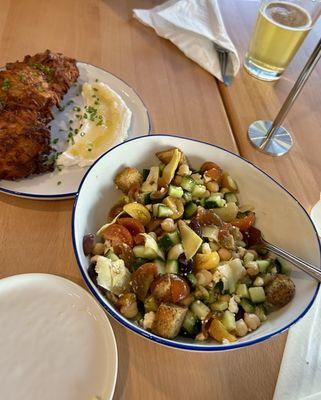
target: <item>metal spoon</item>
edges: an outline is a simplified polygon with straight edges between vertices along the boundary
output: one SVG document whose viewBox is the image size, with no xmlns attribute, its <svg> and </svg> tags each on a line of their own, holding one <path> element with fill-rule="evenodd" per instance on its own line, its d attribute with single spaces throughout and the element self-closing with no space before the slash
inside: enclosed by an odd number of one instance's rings
<svg viewBox="0 0 321 400">
<path fill-rule="evenodd" d="M 317 281 L 321 282 L 321 270 L 288 252 L 268 242 L 263 238 L 260 230 L 251 226 L 248 231 L 244 233 L 244 239 L 247 244 L 251 246 L 257 245 L 258 246 L 263 246 L 271 252 L 285 259 L 295 265 L 300 269 L 317 280 Z"/>
</svg>

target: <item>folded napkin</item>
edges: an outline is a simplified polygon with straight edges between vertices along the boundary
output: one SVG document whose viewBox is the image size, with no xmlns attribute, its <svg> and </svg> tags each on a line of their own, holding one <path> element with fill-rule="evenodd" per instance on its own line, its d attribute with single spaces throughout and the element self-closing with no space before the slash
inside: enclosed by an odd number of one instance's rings
<svg viewBox="0 0 321 400">
<path fill-rule="evenodd" d="M 186 56 L 190 58 L 220 80 L 223 81 L 217 52 L 214 48 L 213 42 L 229 51 L 227 70 L 227 75 L 235 76 L 240 67 L 240 61 L 236 50 L 226 31 L 218 4 L 217 0 L 170 0 L 150 10 L 144 10 L 134 9 L 133 14 L 140 22 L 153 28 L 159 36 L 166 38 L 175 44 Z"/>
<path fill-rule="evenodd" d="M 321 291 L 317 297 L 314 304 L 306 316 L 293 327 L 289 331 L 273 400 L 321 400 Z M 319 236 L 321 236 L 321 198 L 311 210 L 311 217 L 317 229 Z"/>
<path fill-rule="evenodd" d="M 319 293 L 312 308 L 303 319 L 290 329 L 287 340 L 276 387 L 273 400 L 321 400 L 321 303 L 321 293 Z"/>
</svg>

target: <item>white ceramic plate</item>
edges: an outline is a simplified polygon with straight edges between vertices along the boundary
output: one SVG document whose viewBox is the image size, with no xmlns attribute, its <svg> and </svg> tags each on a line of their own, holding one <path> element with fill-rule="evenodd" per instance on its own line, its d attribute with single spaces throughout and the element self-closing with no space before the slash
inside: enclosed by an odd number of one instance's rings
<svg viewBox="0 0 321 400">
<path fill-rule="evenodd" d="M 22 274 L 0 280 L 0 394 L 1 399 L 20 400 L 103 400 L 112 399 L 116 381 L 118 360 L 116 343 L 112 329 L 105 313 L 89 293 L 79 286 L 68 280 L 54 275 L 44 274 Z"/>
<path fill-rule="evenodd" d="M 75 119 L 73 107 L 83 102 L 80 95 L 81 85 L 85 82 L 93 82 L 97 79 L 102 82 L 108 84 L 114 91 L 120 95 L 132 112 L 132 119 L 128 134 L 128 139 L 149 134 L 151 129 L 148 112 L 143 102 L 136 92 L 123 81 L 112 74 L 97 67 L 86 63 L 78 62 L 77 64 L 80 74 L 76 85 L 72 86 L 64 98 L 61 104 L 65 105 L 71 100 L 75 101 L 64 109 L 64 113 L 56 109 L 53 110 L 54 120 L 50 122 L 52 135 L 52 139 L 59 138 L 58 145 L 53 146 L 62 152 L 67 146 L 65 139 L 67 135 L 66 131 L 69 126 L 69 121 Z M 65 168 L 61 171 L 56 170 L 51 173 L 47 173 L 30 177 L 17 181 L 0 180 L 0 191 L 16 196 L 36 199 L 53 200 L 74 197 L 81 181 L 88 168 L 74 167 Z"/>
<path fill-rule="evenodd" d="M 255 344 L 270 338 L 287 329 L 304 315 L 310 308 L 319 289 L 319 284 L 300 270 L 294 269 L 291 276 L 296 286 L 296 294 L 293 300 L 284 307 L 270 314 L 268 319 L 260 328 L 240 339 L 235 343 L 220 345 L 214 342 L 203 343 L 180 337 L 170 340 L 156 336 L 123 317 L 119 312 L 98 290 L 92 282 L 87 272 L 88 260 L 83 251 L 82 242 L 85 234 L 97 231 L 104 222 L 109 210 L 119 197 L 120 192 L 116 190 L 113 181 L 115 174 L 126 165 L 141 168 L 148 168 L 159 163 L 154 153 L 172 147 L 178 147 L 185 153 L 194 169 L 207 160 L 216 162 L 225 170 L 229 171 L 238 184 L 240 201 L 244 204 L 252 204 L 255 208 L 257 218 L 256 226 L 261 229 L 265 238 L 301 258 L 320 267 L 321 253 L 320 242 L 310 217 L 297 200 L 278 183 L 261 170 L 241 157 L 216 146 L 195 140 L 167 135 L 154 135 L 133 139 L 115 147 L 100 158 L 90 169 L 81 184 L 75 203 L 72 224 L 72 231 L 75 254 L 82 274 L 91 291 L 112 316 L 127 328 L 153 341 L 169 346 L 185 350 L 207 351 L 230 350 Z"/>
</svg>

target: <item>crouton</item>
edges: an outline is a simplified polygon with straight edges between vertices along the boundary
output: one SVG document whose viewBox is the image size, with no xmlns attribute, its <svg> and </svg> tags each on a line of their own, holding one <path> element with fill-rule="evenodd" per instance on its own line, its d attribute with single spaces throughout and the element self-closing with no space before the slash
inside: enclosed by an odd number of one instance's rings
<svg viewBox="0 0 321 400">
<path fill-rule="evenodd" d="M 164 164 L 168 164 L 171 160 L 173 156 L 174 151 L 175 148 L 174 148 L 160 152 L 157 152 L 156 155 L 160 161 Z M 181 157 L 178 165 L 187 164 L 188 164 L 187 160 L 183 152 L 182 151 L 178 149 L 181 154 Z"/>
<path fill-rule="evenodd" d="M 143 178 L 139 171 L 135 168 L 134 168 L 127 167 L 117 174 L 114 180 L 115 183 L 118 188 L 126 194 L 127 194 L 132 186 L 132 185 L 137 184 L 141 185 L 143 180 Z"/>
<path fill-rule="evenodd" d="M 161 303 L 156 313 L 155 319 L 152 326 L 152 332 L 162 337 L 170 339 L 175 338 L 178 334 L 180 330 L 184 320 L 188 308 L 172 304 L 165 303 Z"/>
<path fill-rule="evenodd" d="M 295 294 L 295 284 L 287 275 L 277 274 L 267 285 L 265 289 L 266 299 L 268 303 L 273 306 L 282 307 L 291 301 Z"/>
</svg>

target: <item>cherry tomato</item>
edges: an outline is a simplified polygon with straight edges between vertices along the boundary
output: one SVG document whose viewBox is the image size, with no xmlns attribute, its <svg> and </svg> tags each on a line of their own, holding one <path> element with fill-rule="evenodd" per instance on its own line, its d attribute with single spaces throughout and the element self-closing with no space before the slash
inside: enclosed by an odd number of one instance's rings
<svg viewBox="0 0 321 400">
<path fill-rule="evenodd" d="M 171 275 L 171 295 L 172 301 L 173 303 L 177 303 L 182 300 L 184 299 L 189 295 L 190 291 L 189 286 L 185 280 L 185 279 L 176 275 Z"/>
<path fill-rule="evenodd" d="M 143 235 L 139 234 L 134 237 L 134 241 L 136 245 L 144 245 L 146 240 L 146 239 Z"/>
<path fill-rule="evenodd" d="M 253 224 L 255 220 L 255 214 L 252 212 L 251 211 L 248 215 L 242 218 L 237 218 L 232 221 L 231 220 L 231 224 L 239 228 L 241 232 L 243 232 L 249 229 Z"/>
<path fill-rule="evenodd" d="M 133 253 L 133 250 L 127 244 L 123 243 L 120 243 L 115 245 L 114 244 L 113 249 L 115 254 L 124 261 L 125 265 L 128 269 L 131 269 L 133 264 L 135 261 L 135 257 Z"/>
<path fill-rule="evenodd" d="M 128 217 L 124 218 L 119 218 L 117 221 L 117 223 L 123 226 L 128 229 L 132 236 L 134 237 L 140 233 L 144 233 L 145 231 L 145 229 L 142 223 L 136 219 Z"/>
<path fill-rule="evenodd" d="M 138 268 L 132 275 L 131 282 L 133 290 L 139 300 L 144 301 L 148 293 L 150 287 L 152 283 L 158 272 L 157 265 L 153 263 L 145 263 Z"/>
<path fill-rule="evenodd" d="M 116 223 L 110 225 L 102 232 L 102 236 L 106 239 L 110 240 L 112 244 L 112 246 L 123 243 L 128 245 L 129 247 L 133 247 L 134 243 L 132 236 L 128 230 L 128 229 L 123 226 Z"/>
<path fill-rule="evenodd" d="M 112 207 L 110 211 L 108 216 L 108 220 L 111 221 L 123 210 L 124 203 L 119 203 Z"/>
<path fill-rule="evenodd" d="M 221 170 L 221 169 L 216 163 L 209 161 L 207 161 L 203 163 L 201 167 L 201 172 L 203 172 L 213 169 Z"/>
</svg>

